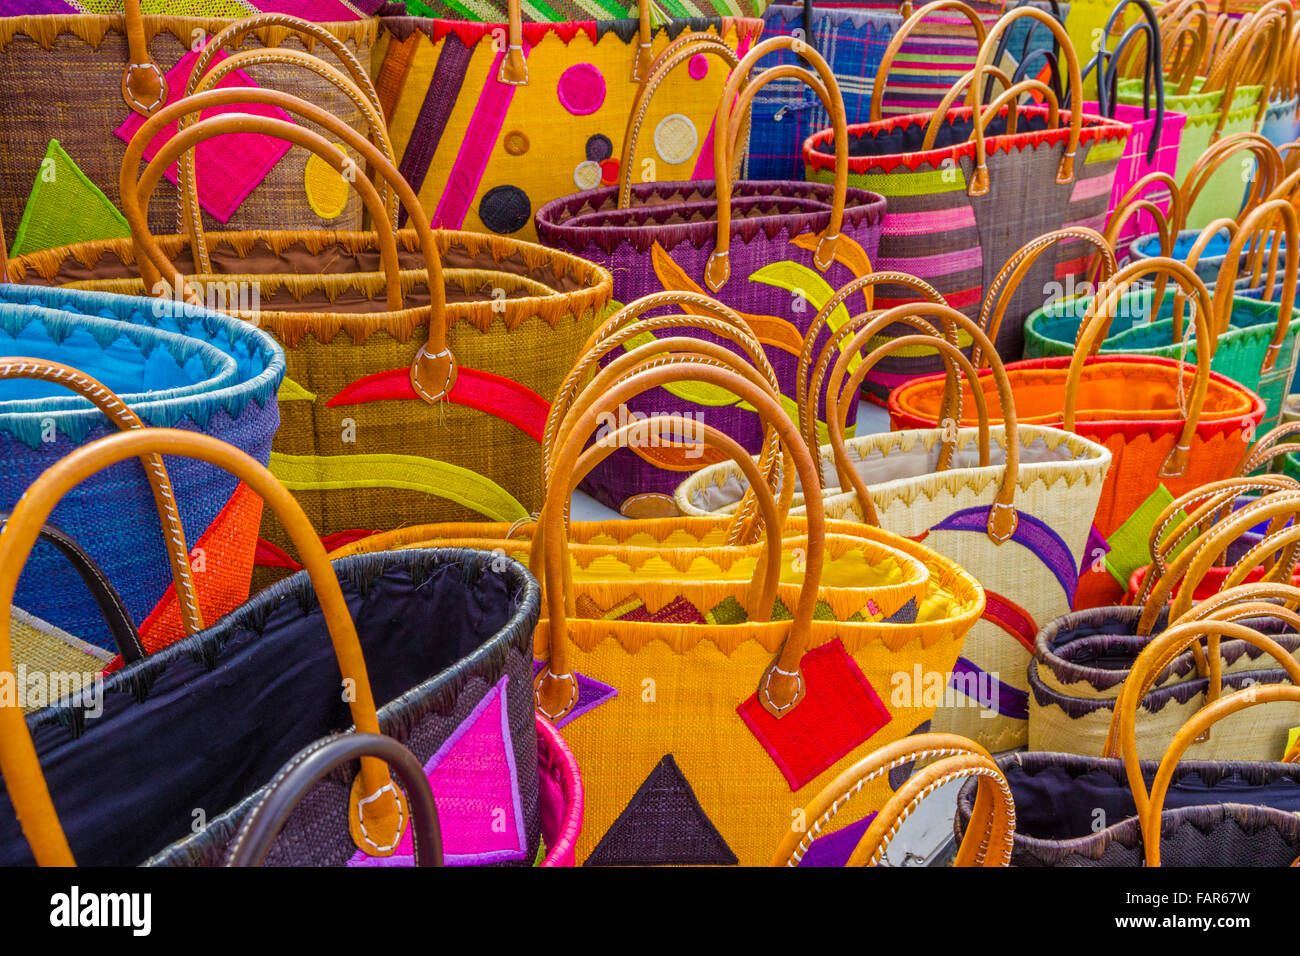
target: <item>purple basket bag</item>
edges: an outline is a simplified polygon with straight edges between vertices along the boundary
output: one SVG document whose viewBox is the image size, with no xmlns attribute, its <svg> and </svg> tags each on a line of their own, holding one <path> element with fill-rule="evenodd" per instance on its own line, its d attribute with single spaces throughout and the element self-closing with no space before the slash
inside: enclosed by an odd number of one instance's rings
<svg viewBox="0 0 1300 956">
<path fill-rule="evenodd" d="M 760 43 L 740 62 L 719 43 L 687 37 L 663 50 L 637 98 L 625 143 L 620 185 L 566 196 L 540 207 L 535 220 L 542 243 L 569 251 L 609 269 L 614 274 L 614 297 L 620 304 L 663 291 L 704 293 L 741 314 L 763 344 L 784 396 L 794 397 L 798 357 L 813 319 L 838 288 L 871 271 L 886 203 L 878 194 L 846 187 L 846 174 L 836 183 L 732 181 L 734 146 L 746 140 L 745 116 L 755 93 L 779 71 L 765 71 L 741 93 L 738 88 L 759 58 L 797 45 L 821 78 L 814 90 L 828 107 L 843 143 L 847 126 L 838 86 L 826 61 L 797 39 L 779 36 Z M 722 57 L 733 69 L 714 124 L 722 138 L 713 143 L 717 181 L 631 183 L 631 158 L 648 100 L 665 75 L 701 52 Z M 593 471 L 582 486 L 596 499 L 628 516 L 676 514 L 671 497 L 684 472 L 710 463 L 681 445 L 652 449 L 621 449 Z M 628 413 L 679 413 L 725 431 L 751 451 L 758 451 L 762 432 L 757 415 L 723 392 L 687 388 L 670 393 L 659 389 L 638 398 Z M 657 154 L 666 161 L 685 151 L 690 131 L 669 116 L 653 132 Z M 831 314 L 833 328 L 849 316 L 842 305 Z M 724 344 L 707 333 L 683 332 Z M 847 175 L 847 151 L 839 159 Z"/>
</svg>

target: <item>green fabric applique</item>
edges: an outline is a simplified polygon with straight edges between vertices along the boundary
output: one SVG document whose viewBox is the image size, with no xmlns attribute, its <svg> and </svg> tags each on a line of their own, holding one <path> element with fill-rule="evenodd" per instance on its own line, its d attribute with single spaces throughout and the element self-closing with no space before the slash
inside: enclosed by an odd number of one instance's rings
<svg viewBox="0 0 1300 956">
<path fill-rule="evenodd" d="M 130 237 L 130 230 L 126 219 L 95 184 L 90 181 L 63 149 L 58 140 L 52 139 L 42 161 L 17 230 L 12 250 L 14 256 L 85 241 Z"/>
<path fill-rule="evenodd" d="M 1159 515 L 1175 499 L 1162 483 L 1106 541 L 1111 548 L 1104 560 L 1108 570 L 1123 589 L 1127 589 L 1133 571 L 1150 563 L 1149 540 L 1151 531 Z M 1186 539 L 1168 555 L 1168 560 L 1175 558 L 1192 540 Z M 1187 516 L 1180 510 L 1168 527 L 1173 528 Z"/>
</svg>

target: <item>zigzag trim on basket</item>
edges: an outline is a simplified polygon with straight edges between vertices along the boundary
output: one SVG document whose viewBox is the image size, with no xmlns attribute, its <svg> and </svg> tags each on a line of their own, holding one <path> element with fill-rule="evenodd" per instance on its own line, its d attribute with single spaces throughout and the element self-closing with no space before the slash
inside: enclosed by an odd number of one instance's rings
<svg viewBox="0 0 1300 956">
<path fill-rule="evenodd" d="M 618 20 L 590 20 L 559 22 L 523 22 L 523 40 L 534 47 L 547 38 L 556 37 L 567 46 L 580 34 L 585 35 L 593 45 L 611 33 L 630 46 L 639 33 L 639 22 L 634 18 Z M 492 38 L 495 32 L 506 29 L 506 24 L 417 17 L 385 17 L 382 29 L 400 41 L 405 41 L 416 32 L 422 33 L 432 42 L 438 42 L 453 33 L 467 46 L 473 46 L 485 37 Z M 751 17 L 723 17 L 718 18 L 683 18 L 673 19 L 652 28 L 652 43 L 661 33 L 673 40 L 686 30 L 728 39 L 733 32 L 740 43 L 761 35 L 764 19 Z"/>
<path fill-rule="evenodd" d="M 51 50 L 59 37 L 68 35 L 76 36 L 96 51 L 110 32 L 125 36 L 125 21 L 123 16 L 99 16 L 80 14 L 54 14 L 21 16 L 0 18 L 0 52 L 16 37 L 25 36 L 46 50 Z M 184 50 L 190 48 L 196 28 L 213 35 L 236 21 L 220 18 L 147 15 L 143 19 L 145 39 L 151 41 L 160 34 L 171 33 Z M 358 20 L 318 24 L 342 41 L 356 46 L 374 44 L 378 34 L 378 22 L 371 17 Z M 311 53 L 317 42 L 311 38 L 300 38 L 284 27 L 261 27 L 249 32 L 248 36 L 256 37 L 264 47 L 285 46 L 287 40 Z"/>
</svg>

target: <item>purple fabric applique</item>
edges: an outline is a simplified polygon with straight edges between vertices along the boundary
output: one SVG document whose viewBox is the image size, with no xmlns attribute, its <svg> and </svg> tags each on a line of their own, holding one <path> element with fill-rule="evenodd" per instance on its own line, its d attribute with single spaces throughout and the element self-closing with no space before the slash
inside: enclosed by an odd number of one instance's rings
<svg viewBox="0 0 1300 956">
<path fill-rule="evenodd" d="M 1068 600 L 1072 601 L 1078 584 L 1078 571 L 1068 546 L 1052 528 L 1032 515 L 1019 511 L 1017 526 L 1011 539 L 1024 547 L 1041 560 L 1054 575 L 1063 589 Z M 930 531 L 954 530 L 987 533 L 989 508 L 977 506 L 955 512 L 943 521 L 933 526 Z"/>
<path fill-rule="evenodd" d="M 526 834 L 506 702 L 508 676 L 504 674 L 424 766 L 437 804 L 445 863 L 453 867 L 523 859 L 526 855 Z M 409 826 L 393 856 L 371 857 L 358 850 L 347 866 L 413 866 L 413 840 Z"/>
<path fill-rule="evenodd" d="M 563 727 L 580 716 L 618 695 L 618 689 L 575 671 L 573 673 L 578 685 L 578 701 L 572 710 L 554 723 L 557 729 Z M 534 660 L 533 669 L 534 679 L 544 666 L 544 662 Z"/>
<path fill-rule="evenodd" d="M 877 814 L 873 811 L 861 819 L 825 836 L 813 840 L 798 863 L 798 867 L 842 867 L 846 866 L 854 850 Z"/>
</svg>

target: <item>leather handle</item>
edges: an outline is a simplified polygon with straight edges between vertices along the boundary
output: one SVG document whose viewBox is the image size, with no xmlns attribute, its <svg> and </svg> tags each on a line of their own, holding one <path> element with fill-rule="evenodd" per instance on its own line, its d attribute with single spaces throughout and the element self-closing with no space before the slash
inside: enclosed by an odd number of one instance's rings
<svg viewBox="0 0 1300 956">
<path fill-rule="evenodd" d="M 1300 482 L 1281 476 L 1263 476 L 1257 479 L 1232 478 L 1210 483 L 1178 497 L 1163 509 L 1155 520 L 1148 536 L 1148 550 L 1151 566 L 1134 601 L 1134 605 L 1146 607 L 1156 582 L 1168 571 L 1168 555 L 1196 534 L 1202 534 L 1231 513 L 1233 504 L 1240 495 L 1251 492 L 1268 494 L 1274 491 L 1300 490 Z M 1147 617 L 1153 622 L 1161 607 L 1154 606 Z M 1170 529 L 1181 513 L 1184 517 Z"/>
<path fill-rule="evenodd" d="M 337 580 L 315 530 L 294 497 L 266 469 L 247 454 L 210 436 L 175 429 L 147 428 L 119 433 L 80 447 L 48 468 L 24 493 L 0 535 L 0 607 L 12 604 L 18 578 L 31 550 L 58 501 L 82 480 L 120 461 L 149 454 L 170 454 L 188 457 L 226 469 L 260 495 L 287 530 L 314 585 L 344 681 L 349 681 L 349 708 L 358 732 L 380 733 L 374 699 L 353 621 Z M 52 802 L 26 722 L 16 701 L 4 698 L 0 700 L 0 771 L 23 829 L 39 865 L 72 865 L 74 860 Z M 396 846 L 401 834 L 397 828 L 398 808 L 387 769 L 375 758 L 363 758 L 359 786 L 354 788 L 349 818 L 355 842 L 369 852 L 382 854 L 385 845 Z M 0 672 L 13 672 L 9 616 L 0 614 Z"/>
<path fill-rule="evenodd" d="M 1294 451 L 1300 451 L 1300 446 L 1293 442 L 1282 444 L 1282 439 L 1300 434 L 1300 421 L 1284 423 L 1272 429 L 1257 439 L 1244 455 L 1234 472 L 1234 477 L 1242 477 L 1250 475 L 1280 455 Z"/>
<path fill-rule="evenodd" d="M 350 58 L 364 81 L 365 87 L 349 65 L 350 77 L 312 55 L 288 49 L 274 48 L 236 52 L 200 75 L 197 63 L 187 86 L 186 95 L 190 96 L 214 88 L 233 72 L 248 67 L 275 64 L 308 70 L 328 82 L 352 102 L 365 119 L 371 139 L 395 168 L 397 163 L 377 95 L 368 77 L 354 57 Z M 196 272 L 207 275 L 213 273 L 200 210 L 196 169 L 196 150 L 186 152 L 177 166 L 177 230 L 188 234 L 195 258 Z M 380 186 L 388 221 L 395 231 L 399 226 L 399 208 L 394 190 L 385 181 Z M 194 114 L 186 114 L 178 120 L 177 129 L 182 130 L 194 120 Z M 204 51 L 205 56 L 211 48 L 210 44 Z"/>
<path fill-rule="evenodd" d="M 184 630 L 188 635 L 203 630 L 204 622 L 195 587 L 183 526 L 176 504 L 176 498 L 165 464 L 159 454 L 149 454 L 141 456 L 141 463 L 155 502 Z M 38 358 L 14 356 L 0 359 L 0 380 L 37 380 L 64 387 L 90 402 L 114 425 L 123 430 L 145 429 L 145 424 L 133 410 L 101 382 L 72 367 Z"/>
<path fill-rule="evenodd" d="M 508 48 L 502 60 L 498 76 L 499 81 L 512 85 L 527 85 L 529 81 L 527 63 L 524 55 L 521 0 L 508 0 Z M 638 82 L 648 71 L 651 60 L 653 33 L 650 13 L 649 0 L 638 0 L 638 47 L 630 77 L 631 82 Z"/>
<path fill-rule="evenodd" d="M 1169 613 L 1171 620 L 1182 616 L 1192 604 L 1195 590 L 1215 560 L 1224 553 L 1230 543 L 1258 524 L 1275 519 L 1292 520 L 1300 511 L 1300 492 L 1280 489 L 1234 512 L 1205 534 L 1196 547 L 1187 549 L 1171 562 L 1167 571 L 1156 584 L 1138 625 L 1138 634 L 1148 634 L 1153 626 L 1156 612 L 1168 599 L 1174 583 L 1182 581 Z M 1221 587 L 1226 588 L 1234 586 L 1266 556 L 1292 544 L 1290 528 L 1266 536 L 1235 566 Z M 1279 563 L 1268 575 L 1280 574 L 1286 569 Z"/>
<path fill-rule="evenodd" d="M 147 165 L 136 186 L 131 183 L 144 148 L 163 126 L 185 113 L 231 102 L 266 102 L 322 125 L 363 157 L 396 192 L 410 216 L 420 242 L 430 296 L 428 336 L 412 365 L 410 376 L 414 391 L 427 403 L 436 404 L 445 398 L 455 383 L 458 368 L 447 343 L 446 302 L 441 258 L 427 215 L 409 184 L 368 140 L 321 108 L 277 90 L 215 89 L 172 104 L 145 122 L 127 147 L 121 173 L 123 211 L 129 223 L 146 286 L 156 285 L 160 269 L 173 289 L 185 289 L 185 280 L 159 247 L 147 226 L 147 203 L 167 167 L 189 148 L 214 136 L 237 132 L 253 132 L 273 136 L 312 150 L 342 174 L 353 168 L 351 158 L 323 137 L 299 125 L 267 117 L 227 114 L 205 119 L 170 138 Z M 401 309 L 402 295 L 395 237 L 391 229 L 381 227 L 376 234 L 388 280 L 387 299 L 389 310 Z M 386 221 L 378 191 L 367 178 L 356 176 L 352 181 L 377 225 Z"/>
<path fill-rule="evenodd" d="M 632 168 L 641 129 L 654 94 L 672 71 L 698 54 L 719 57 L 730 69 L 735 69 L 741 60 L 723 38 L 714 36 L 703 36 L 688 33 L 669 44 L 653 61 L 635 96 L 626 124 L 619 170 L 617 209 L 627 209 L 631 203 Z M 739 154 L 734 154 L 732 171 L 734 177 L 739 175 Z"/>
<path fill-rule="evenodd" d="M 975 758 L 983 768 L 985 760 L 997 770 L 990 754 L 976 742 L 954 734 L 942 733 L 924 733 L 910 736 L 878 749 L 842 772 L 816 795 L 800 815 L 800 825 L 786 832 L 772 859 L 771 866 L 797 867 L 813 842 L 833 820 L 866 785 L 899 767 L 921 760 L 934 761 L 948 772 L 962 766 L 946 763 L 955 758 Z M 1007 865 L 1002 853 L 1009 853 L 1014 830 L 1014 806 L 1008 803 L 1009 789 L 1004 796 L 995 776 L 980 775 L 974 811 L 953 866 Z M 876 835 L 870 843 L 864 846 L 868 833 L 857 844 L 871 866 L 877 863 L 887 844 L 883 834 Z M 896 830 L 895 821 L 911 812 L 906 803 L 902 807 L 886 808 L 877 813 L 876 820 L 886 817 L 881 827 Z M 995 853 L 990 857 L 988 849 L 995 846 Z"/>
<path fill-rule="evenodd" d="M 93 601 L 107 625 L 116 647 L 124 663 L 131 663 L 144 657 L 147 652 L 121 597 L 98 565 L 76 540 L 55 525 L 45 524 L 39 534 L 39 539 L 54 546 L 74 570 L 87 588 Z M 9 512 L 0 511 L 0 530 L 9 518 Z"/>
<path fill-rule="evenodd" d="M 1239 132 L 1217 140 L 1197 158 L 1185 177 L 1180 188 L 1182 209 L 1190 212 L 1201 192 L 1221 167 L 1230 159 L 1251 160 L 1239 154 L 1250 154 L 1257 165 L 1248 190 L 1244 208 L 1250 210 L 1269 194 L 1280 177 L 1280 156 L 1271 142 L 1255 132 Z"/>
<path fill-rule="evenodd" d="M 989 826 L 986 850 L 981 853 L 978 848 L 974 852 L 975 862 L 956 864 L 992 867 L 1009 867 L 1013 846 L 1015 822 L 1014 804 L 1009 784 L 992 757 L 975 754 L 969 754 L 947 758 L 926 766 L 907 781 L 893 794 L 869 825 L 850 857 L 848 866 L 878 866 L 889 844 L 908 817 L 924 799 L 948 784 L 973 777 L 982 782 L 990 780 L 995 800 L 991 803 L 995 809 Z M 963 838 L 962 852 L 966 852 L 967 840 Z"/>
<path fill-rule="evenodd" d="M 1096 352 L 1107 334 L 1114 311 L 1123 293 L 1139 278 L 1147 275 L 1164 273 L 1175 280 L 1181 289 L 1192 291 L 1196 301 L 1195 317 L 1198 343 L 1213 343 L 1208 321 L 1212 311 L 1210 296 L 1203 281 L 1184 264 L 1168 258 L 1153 258 L 1133 263 L 1123 268 L 1093 297 L 1081 326 L 1066 380 L 1063 426 L 1068 431 L 1074 431 L 1075 417 L 1084 366 L 1088 356 Z M 1178 439 L 1160 469 L 1159 477 L 1178 477 L 1185 473 L 1192 443 L 1208 391 L 1212 348 L 1202 345 L 1197 351 L 1197 365 L 1185 422 Z"/>
<path fill-rule="evenodd" d="M 971 89 L 978 89 L 981 79 L 988 70 L 999 37 L 1018 20 L 1031 19 L 1046 25 L 1056 37 L 1065 60 L 1068 82 L 1067 87 L 1072 96 L 1079 96 L 1082 85 L 1079 63 L 1068 35 L 1059 22 L 1046 13 L 1034 7 L 1018 7 L 998 20 L 989 32 L 981 47 L 974 66 L 975 80 Z M 989 189 L 985 135 L 986 114 L 976 111 L 973 115 L 973 136 L 976 146 L 975 168 L 968 191 L 969 196 L 985 195 Z M 1074 108 L 1070 113 L 1070 130 L 1055 181 L 1059 184 L 1071 183 L 1075 177 L 1075 158 L 1081 137 L 1083 111 Z"/>
<path fill-rule="evenodd" d="M 1108 282 L 1114 277 L 1117 267 L 1112 245 L 1102 235 L 1087 227 L 1069 227 L 1044 234 L 1025 244 L 1005 263 L 989 286 L 982 302 L 978 321 L 988 340 L 995 343 L 1007 309 L 1020 285 L 1038 259 L 1050 248 L 1063 241 L 1081 241 L 1091 244 L 1099 253 L 1100 282 Z M 971 354 L 971 359 L 977 368 L 985 367 L 985 358 L 992 354 L 977 345 Z"/>
<path fill-rule="evenodd" d="M 597 363 L 620 347 L 630 349 L 633 341 L 644 335 L 666 330 L 699 329 L 736 344 L 775 394 L 779 394 L 779 383 L 760 341 L 750 326 L 740 314 L 708 296 L 686 291 L 670 291 L 642 297 L 615 312 L 590 335 L 581 349 L 577 360 L 558 390 L 549 410 L 542 438 L 543 460 L 542 488 L 544 496 L 549 486 L 556 449 L 579 392 L 597 394 L 587 380 Z M 759 531 L 754 519 L 754 499 L 747 489 L 729 533 L 729 544 L 752 541 Z M 779 447 L 775 434 L 766 428 L 761 455 L 762 469 L 769 486 L 778 487 L 782 480 Z M 677 307 L 687 313 L 644 319 L 644 313 L 666 307 Z M 728 355 L 721 360 L 730 362 L 732 357 Z"/>
<path fill-rule="evenodd" d="M 1162 759 L 1153 782 L 1147 813 L 1141 818 L 1146 865 L 1160 866 L 1160 819 L 1166 796 L 1178 763 L 1190 745 L 1205 735 L 1214 723 L 1237 712 L 1258 704 L 1281 702 L 1300 703 L 1300 686 L 1278 685 L 1256 685 L 1230 694 L 1197 711 L 1179 731 Z"/>
<path fill-rule="evenodd" d="M 166 102 L 168 90 L 166 78 L 149 53 L 140 0 L 124 0 L 124 24 L 129 60 L 122 77 L 121 92 L 126 105 L 135 112 L 147 117 L 151 115 Z"/>
<path fill-rule="evenodd" d="M 730 118 L 734 110 L 743 113 L 754 96 L 762 87 L 782 76 L 797 76 L 815 91 L 830 116 L 836 145 L 836 163 L 830 221 L 818 241 L 812 264 L 824 273 L 833 262 L 842 224 L 847 193 L 848 173 L 847 119 L 844 104 L 834 73 L 824 59 L 805 43 L 790 36 L 778 36 L 762 41 L 751 49 L 729 75 L 715 118 L 715 131 L 730 129 Z M 717 186 L 717 239 L 705 270 L 705 284 L 716 294 L 730 277 L 729 248 L 731 233 L 731 179 L 728 168 L 728 155 L 736 144 L 714 133 L 714 167 Z M 797 67 L 778 67 L 764 71 L 741 90 L 755 64 L 766 55 L 782 49 L 792 49 L 814 68 L 816 75 Z"/>
<path fill-rule="evenodd" d="M 825 374 L 840 330 L 832 330 L 832 339 L 825 344 L 815 364 L 813 358 L 815 344 L 829 326 L 833 314 L 854 295 L 862 293 L 866 310 L 872 309 L 875 286 L 899 286 L 917 293 L 921 299 L 943 305 L 948 304 L 943 296 L 927 282 L 909 274 L 889 271 L 875 271 L 852 280 L 833 294 L 824 304 L 812 321 L 805 336 L 796 372 L 796 400 L 799 404 L 800 427 L 809 449 L 819 446 L 816 428 L 818 419 L 817 410 Z M 823 463 L 820 454 L 814 458 L 819 478 L 824 479 Z M 944 458 L 950 459 L 951 451 Z"/>
<path fill-rule="evenodd" d="M 1179 186 L 1171 175 L 1162 171 L 1155 171 L 1147 174 L 1138 179 L 1109 214 L 1103 234 L 1111 248 L 1115 248 L 1123 226 L 1140 211 L 1146 211 L 1153 216 L 1161 242 L 1161 256 L 1172 257 L 1177 234 L 1184 226 L 1186 218 L 1186 210 L 1183 205 Z M 1143 198 L 1147 190 L 1156 185 L 1169 189 L 1170 205 L 1167 213 L 1148 199 Z"/>
<path fill-rule="evenodd" d="M 1274 200 L 1255 207 L 1240 220 L 1240 227 L 1232 238 L 1217 278 L 1215 296 L 1219 314 L 1217 323 L 1220 334 L 1229 328 L 1232 316 L 1235 287 L 1242 257 L 1248 243 L 1258 238 L 1258 254 L 1263 255 L 1267 249 L 1269 234 L 1274 237 L 1275 255 L 1284 251 L 1286 256 L 1283 285 L 1275 329 L 1260 367 L 1261 376 L 1273 369 L 1287 334 L 1296 298 L 1297 271 L 1300 267 L 1300 237 L 1295 209 L 1288 201 Z M 1275 248 L 1285 242 L 1284 249 Z"/>
<path fill-rule="evenodd" d="M 1003 478 L 987 519 L 987 534 L 999 546 L 1014 535 L 1018 522 L 1014 499 L 1018 479 L 1020 447 L 1012 389 L 1000 358 L 976 323 L 958 311 L 946 306 L 922 303 L 898 306 L 882 313 L 857 332 L 847 346 L 843 347 L 830 379 L 828 398 L 838 395 L 834 408 L 828 408 L 831 443 L 842 487 L 852 486 L 870 523 L 878 523 L 866 483 L 848 459 L 843 437 L 844 417 L 839 411 L 839 401 L 856 393 L 866 375 L 880 359 L 902 348 L 919 345 L 932 347 L 948 356 L 965 375 L 970 384 L 978 415 L 980 466 L 987 466 L 990 455 L 990 440 L 988 408 L 978 373 L 972 362 L 932 325 L 921 335 L 908 335 L 889 340 L 869 353 L 851 374 L 841 392 L 835 387 L 846 378 L 851 357 L 868 346 L 871 339 L 893 323 L 933 317 L 967 332 L 975 343 L 988 351 L 1005 427 L 1006 455 Z M 960 395 L 960 385 L 950 364 L 948 375 L 954 379 L 951 389 Z"/>
<path fill-rule="evenodd" d="M 923 6 L 907 17 L 892 37 L 882 56 L 875 75 L 870 107 L 870 122 L 878 122 L 882 117 L 882 107 L 889 71 L 895 58 L 899 55 L 906 40 L 917 26 L 932 14 L 950 10 L 964 15 L 971 23 L 976 41 L 982 48 L 987 36 L 987 30 L 983 21 L 971 7 L 960 0 L 936 0 Z M 972 85 L 969 89 L 968 104 L 974 106 L 977 89 Z"/>
<path fill-rule="evenodd" d="M 363 757 L 381 760 L 395 772 L 402 787 L 403 802 L 410 810 L 414 866 L 443 866 L 443 852 L 440 828 L 434 795 L 420 763 L 407 748 L 389 736 L 363 733 L 347 733 L 332 736 L 311 744 L 290 759 L 244 819 L 229 852 L 226 865 L 232 867 L 257 867 L 263 864 L 277 837 L 294 810 L 319 782 L 335 769 Z"/>
<path fill-rule="evenodd" d="M 649 389 L 680 381 L 698 381 L 724 388 L 754 406 L 764 421 L 771 421 L 790 457 L 805 493 L 809 551 L 802 585 L 782 648 L 760 682 L 758 697 L 762 707 L 779 720 L 803 698 L 804 684 L 799 667 L 810 640 L 817 591 L 822 574 L 825 519 L 821 493 L 809 451 L 799 436 L 797 427 L 784 412 L 778 399 L 746 378 L 730 370 L 686 361 L 650 369 L 609 388 L 601 403 L 589 407 L 573 426 L 556 461 L 555 474 L 566 476 L 566 495 L 549 494 L 541 518 L 547 580 L 562 580 L 563 566 L 568 563 L 563 523 L 566 498 L 581 476 L 579 462 L 587 437 L 597 429 L 601 415 Z M 549 587 L 546 596 L 551 634 L 549 671 L 567 675 L 567 629 L 563 594 Z M 568 687 L 548 689 L 539 684 L 539 697 L 545 698 L 546 712 L 553 714 L 568 696 Z M 607 455 L 612 449 L 595 446 L 582 464 L 589 469 L 594 463 L 594 454 Z M 773 543 L 771 550 L 779 547 L 779 531 L 771 525 L 765 530 Z M 761 494 L 766 489 L 758 488 L 751 476 L 751 486 Z"/>
<path fill-rule="evenodd" d="M 948 90 L 936 106 L 926 127 L 921 147 L 921 152 L 927 152 L 933 149 L 938 132 L 950 109 L 963 93 L 971 90 L 975 75 L 974 70 L 970 70 L 961 76 Z M 991 94 L 991 87 L 994 80 L 1000 82 L 1004 91 L 1013 87 L 1013 80 L 999 67 L 991 66 L 986 71 L 989 75 L 984 100 Z"/>
</svg>

